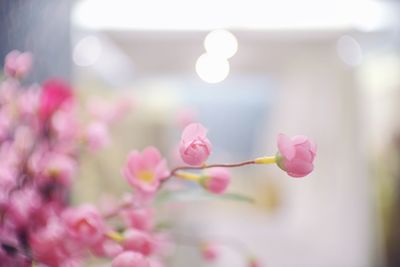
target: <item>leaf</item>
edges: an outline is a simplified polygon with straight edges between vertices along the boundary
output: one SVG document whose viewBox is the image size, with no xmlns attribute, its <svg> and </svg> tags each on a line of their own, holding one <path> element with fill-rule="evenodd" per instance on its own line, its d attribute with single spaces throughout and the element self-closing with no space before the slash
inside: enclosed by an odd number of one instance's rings
<svg viewBox="0 0 400 267">
<path fill-rule="evenodd" d="M 219 195 L 210 193 L 203 190 L 180 190 L 178 191 L 166 191 L 160 192 L 156 199 L 156 204 L 160 204 L 165 203 L 177 201 L 178 202 L 192 201 L 217 200 L 225 200 L 245 202 L 250 203 L 254 203 L 255 201 L 254 199 L 248 196 L 238 193 L 227 193 Z"/>
<path fill-rule="evenodd" d="M 255 201 L 252 197 L 238 193 L 226 193 L 222 195 L 219 197 L 225 199 L 230 200 L 239 201 L 251 203 L 255 203 Z M 216 197 L 218 197 L 217 195 Z"/>
</svg>

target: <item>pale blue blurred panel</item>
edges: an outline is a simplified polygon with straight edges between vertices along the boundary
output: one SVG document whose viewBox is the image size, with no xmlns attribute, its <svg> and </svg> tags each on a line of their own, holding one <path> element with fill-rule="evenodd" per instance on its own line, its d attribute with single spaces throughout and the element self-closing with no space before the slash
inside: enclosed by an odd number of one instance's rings
<svg viewBox="0 0 400 267">
<path fill-rule="evenodd" d="M 262 75 L 241 75 L 230 77 L 221 83 L 215 84 L 208 84 L 202 81 L 196 79 L 190 80 L 184 82 L 182 91 L 183 101 L 187 106 L 191 106 L 199 112 L 199 119 L 209 130 L 209 136 L 214 145 L 213 157 L 219 158 L 223 154 L 225 159 L 227 155 L 230 160 L 240 160 L 253 157 L 259 131 L 265 131 L 268 123 L 269 115 L 273 107 L 274 101 L 277 96 L 276 87 L 269 77 Z"/>
</svg>

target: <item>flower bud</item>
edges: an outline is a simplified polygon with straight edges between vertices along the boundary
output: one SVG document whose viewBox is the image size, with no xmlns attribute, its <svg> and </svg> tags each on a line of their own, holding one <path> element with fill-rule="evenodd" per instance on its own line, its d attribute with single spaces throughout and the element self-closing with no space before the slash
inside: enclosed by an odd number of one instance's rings
<svg viewBox="0 0 400 267">
<path fill-rule="evenodd" d="M 188 164 L 194 166 L 198 166 L 202 164 L 206 161 L 210 154 L 212 149 L 210 141 L 206 137 L 207 130 L 201 124 L 197 123 L 192 123 L 187 126 L 183 131 L 179 147 L 180 154 L 183 161 Z"/>
<path fill-rule="evenodd" d="M 215 261 L 218 257 L 218 250 L 216 246 L 215 245 L 206 243 L 207 244 L 203 244 L 201 248 L 201 252 L 204 260 L 211 262 Z"/>
<path fill-rule="evenodd" d="M 208 191 L 216 194 L 220 194 L 224 193 L 228 186 L 230 182 L 230 175 L 229 171 L 225 168 L 220 167 L 216 167 L 209 170 L 208 174 L 203 177 L 200 181 L 204 188 L 208 190 Z"/>
<path fill-rule="evenodd" d="M 305 136 L 298 135 L 291 138 L 283 134 L 279 134 L 277 140 L 278 147 L 279 151 L 276 157 L 277 161 L 277 165 L 289 175 L 296 178 L 305 176 L 312 172 L 313 168 L 313 162 L 316 155 L 316 146 L 314 142 L 310 140 Z"/>
<path fill-rule="evenodd" d="M 7 55 L 5 59 L 4 70 L 5 74 L 10 77 L 17 78 L 21 78 L 25 77 L 30 70 L 32 66 L 32 57 L 31 53 L 27 52 L 21 53 L 20 51 L 14 50 L 7 54 Z"/>
</svg>

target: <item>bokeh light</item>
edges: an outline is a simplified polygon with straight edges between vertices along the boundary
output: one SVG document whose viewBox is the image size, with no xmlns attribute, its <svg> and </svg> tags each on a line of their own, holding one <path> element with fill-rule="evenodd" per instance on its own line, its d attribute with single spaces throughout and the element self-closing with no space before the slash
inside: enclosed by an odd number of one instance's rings
<svg viewBox="0 0 400 267">
<path fill-rule="evenodd" d="M 100 56 L 102 51 L 102 48 L 100 40 L 95 36 L 90 35 L 83 38 L 77 43 L 74 49 L 73 54 L 73 59 L 75 64 L 79 66 L 86 67 L 94 65 L 96 63 Z"/>
<path fill-rule="evenodd" d="M 359 43 L 353 37 L 346 35 L 344 35 L 339 38 L 337 42 L 337 47 L 336 45 L 338 55 L 343 62 L 348 65 L 353 66 L 357 66 L 361 64 L 362 63 L 363 55 L 361 47 Z"/>
<path fill-rule="evenodd" d="M 232 57 L 237 51 L 238 47 L 238 43 L 236 37 L 230 32 L 226 30 L 218 29 L 220 30 L 215 30 L 209 33 L 206 37 L 204 43 L 205 48 L 208 53 L 219 57 L 226 58 L 226 59 Z"/>
<path fill-rule="evenodd" d="M 196 71 L 200 78 L 205 81 L 209 83 L 217 83 L 223 81 L 228 75 L 230 70 L 230 66 L 227 60 L 220 57 L 217 57 L 213 55 L 208 53 L 203 53 L 198 59 L 196 63 Z"/>
</svg>

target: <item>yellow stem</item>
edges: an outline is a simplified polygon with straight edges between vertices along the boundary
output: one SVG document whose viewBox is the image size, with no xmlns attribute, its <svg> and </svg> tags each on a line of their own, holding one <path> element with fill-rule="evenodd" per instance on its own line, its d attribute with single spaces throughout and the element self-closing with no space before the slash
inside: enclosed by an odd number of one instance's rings
<svg viewBox="0 0 400 267">
<path fill-rule="evenodd" d="M 180 173 L 175 173 L 176 178 L 177 177 L 185 180 L 196 181 L 200 180 L 201 176 L 199 175 L 194 174 L 185 172 L 178 172 Z"/>
<path fill-rule="evenodd" d="M 271 156 L 269 157 L 260 157 L 255 159 L 254 162 L 257 164 L 273 164 L 277 162 L 277 160 L 276 156 Z"/>
<path fill-rule="evenodd" d="M 111 232 L 107 232 L 105 235 L 109 238 L 113 240 L 118 242 L 122 242 L 124 239 L 123 235 L 115 231 L 109 231 Z"/>
</svg>

